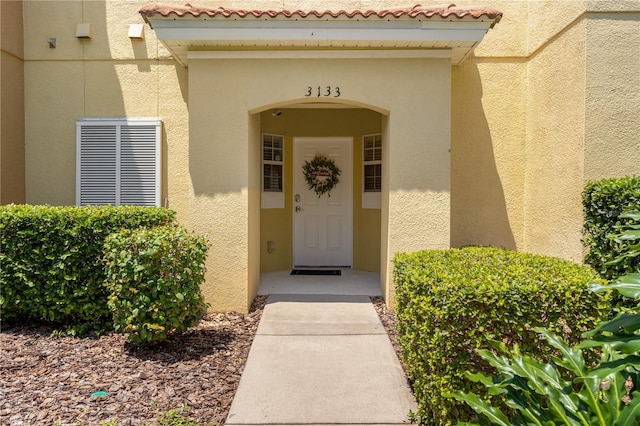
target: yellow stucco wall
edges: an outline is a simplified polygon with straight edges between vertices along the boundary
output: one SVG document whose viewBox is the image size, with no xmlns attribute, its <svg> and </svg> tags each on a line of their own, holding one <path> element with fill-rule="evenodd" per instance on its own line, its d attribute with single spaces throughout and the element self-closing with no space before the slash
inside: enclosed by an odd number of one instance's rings
<svg viewBox="0 0 640 426">
<path fill-rule="evenodd" d="M 188 226 L 190 205 L 181 197 L 171 195 L 192 192 L 189 176 L 183 172 L 188 168 L 188 148 L 187 69 L 175 64 L 157 41 L 153 32 L 147 27 L 144 40 L 128 39 L 128 24 L 143 22 L 138 13 L 144 1 L 109 2 L 81 1 L 29 1 L 24 4 L 25 61 L 26 171 L 27 202 L 35 204 L 69 205 L 75 203 L 75 120 L 84 117 L 161 117 L 163 124 L 163 201 L 177 211 L 179 220 Z M 92 39 L 79 39 L 75 37 L 76 24 L 83 22 L 91 23 Z M 51 50 L 47 42 L 49 37 L 57 38 L 57 47 Z"/>
<path fill-rule="evenodd" d="M 582 250 L 580 242 L 582 222 L 581 194 L 583 185 L 584 131 L 584 50 L 576 47 L 584 45 L 584 20 L 579 20 L 532 58 L 528 64 L 529 68 L 526 151 L 527 163 L 525 182 L 525 251 L 558 256 L 581 262 Z M 567 84 L 567 76 L 571 76 L 571 84 Z"/>
<path fill-rule="evenodd" d="M 346 113 L 370 115 L 384 136 L 382 210 L 359 211 L 359 191 L 354 190 L 354 266 L 379 271 L 387 300 L 393 301 L 390 261 L 395 252 L 472 244 L 492 245 L 580 260 L 582 255 L 580 194 L 586 180 L 637 173 L 640 155 L 640 6 L 637 1 L 501 0 L 483 2 L 504 11 L 504 16 L 461 66 L 452 67 L 446 59 L 354 60 L 192 60 L 185 69 L 174 61 L 147 25 L 144 41 L 127 38 L 128 24 L 143 22 L 137 11 L 148 0 L 79 1 L 29 1 L 23 3 L 23 31 L 11 30 L 17 2 L 1 2 L 2 36 L 1 42 L 0 203 L 8 192 L 25 193 L 20 187 L 20 145 L 7 144 L 7 122 L 13 122 L 20 100 L 20 85 L 6 85 L 19 79 L 24 65 L 25 172 L 26 202 L 63 205 L 75 203 L 75 121 L 82 117 L 161 117 L 163 125 L 163 203 L 178 212 L 179 222 L 208 236 L 211 245 L 205 294 L 216 310 L 246 310 L 258 287 L 260 270 L 287 268 L 291 261 L 290 204 L 282 212 L 260 209 L 260 155 L 258 142 L 261 131 L 285 134 L 290 145 L 293 136 L 320 136 L 319 118 L 336 112 L 298 109 L 286 110 L 302 116 L 279 129 L 269 110 L 304 101 L 306 86 L 341 85 L 342 101 L 361 106 Z M 252 8 L 350 9 L 398 7 L 395 1 L 379 0 L 365 4 L 353 0 L 313 1 L 251 1 Z M 354 152 L 359 152 L 360 134 L 371 132 L 354 121 L 330 135 L 355 137 Z M 90 22 L 93 38 L 81 41 L 74 36 L 77 23 Z M 266 254 L 266 240 L 278 237 L 275 255 Z M 247 1 L 225 1 L 224 6 L 248 8 Z M 14 126 L 9 140 L 21 141 L 20 126 Z M 57 37 L 57 49 L 49 49 L 47 38 Z M 218 7 L 220 2 L 205 0 L 194 3 Z M 478 4 L 477 0 L 461 0 L 458 5 Z M 24 53 L 17 53 L 24 33 Z M 359 187 L 359 173 L 355 173 L 354 188 Z"/>
<path fill-rule="evenodd" d="M 25 203 L 25 182 L 24 121 L 24 85 L 22 1 L 11 2 L 0 2 L 0 204 L 19 203 Z"/>
<path fill-rule="evenodd" d="M 635 1 L 566 1 L 495 1 L 490 4 L 503 11 L 503 18 L 476 49 L 475 54 L 452 72 L 452 246 L 476 245 L 494 245 L 581 261 L 583 250 L 581 242 L 582 210 L 580 195 L 586 180 L 637 173 L 640 160 L 639 115 L 640 60 L 637 54 L 640 49 L 640 3 Z M 462 1 L 458 5 L 474 3 Z"/>
<path fill-rule="evenodd" d="M 606 177 L 640 173 L 640 10 L 640 2 L 636 2 L 636 12 L 605 12 L 588 14 L 589 20 L 585 23 L 586 41 L 589 47 L 586 53 L 585 122 L 585 153 L 584 180 L 592 180 Z"/>
<path fill-rule="evenodd" d="M 269 122 L 272 109 L 309 100 L 304 98 L 306 88 L 330 81 L 341 88 L 344 97 L 338 101 L 368 105 L 380 111 L 390 111 L 395 116 L 384 150 L 388 159 L 385 163 L 387 185 L 383 189 L 395 216 L 379 228 L 393 244 L 380 260 L 384 264 L 396 251 L 414 249 L 424 244 L 428 247 L 447 247 L 449 240 L 449 84 L 450 65 L 447 59 L 357 60 L 321 59 L 301 62 L 284 59 L 192 59 L 189 64 L 190 152 L 189 168 L 194 190 L 191 206 L 191 227 L 201 233 L 209 234 L 213 245 L 209 259 L 205 296 L 216 304 L 216 309 L 236 309 L 251 298 L 251 288 L 255 288 L 254 275 L 259 266 L 248 259 L 249 242 L 262 232 L 260 253 L 262 258 L 270 229 L 261 230 L 272 221 L 282 223 L 275 212 L 263 212 L 259 225 L 253 223 L 247 212 L 254 211 L 257 203 L 254 191 L 260 191 L 260 176 L 250 177 L 248 166 L 259 154 L 258 143 L 247 140 L 248 125 L 255 121 L 246 114 L 270 111 L 261 115 L 260 128 L 263 132 L 284 134 L 289 137 L 323 133 L 323 117 L 336 113 L 332 111 L 287 110 L 286 114 L 301 116 L 300 120 L 292 119 L 286 128 L 281 129 Z M 356 108 L 344 118 L 335 117 L 336 123 L 344 123 L 345 128 L 328 131 L 352 136 L 367 133 L 380 128 L 380 114 Z M 373 127 L 348 122 L 349 114 L 363 114 L 376 120 Z M 372 84 L 364 86 L 359 82 L 372 69 L 376 70 Z M 383 287 L 390 292 L 389 277 L 383 276 Z M 285 224 L 279 226 L 288 233 L 285 214 Z M 214 98 L 226 101 L 212 104 Z M 363 265 L 371 261 L 362 256 Z M 287 242 L 281 245 L 286 253 Z M 393 85 L 383 84 L 387 81 L 394 81 Z M 430 78 L 423 78 L 425 71 Z"/>
</svg>

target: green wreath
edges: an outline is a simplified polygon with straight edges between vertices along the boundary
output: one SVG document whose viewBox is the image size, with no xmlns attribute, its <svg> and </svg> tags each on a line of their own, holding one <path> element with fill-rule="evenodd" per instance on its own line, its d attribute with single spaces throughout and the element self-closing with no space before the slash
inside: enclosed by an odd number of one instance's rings
<svg viewBox="0 0 640 426">
<path fill-rule="evenodd" d="M 319 198 L 322 194 L 327 193 L 330 197 L 330 192 L 339 182 L 339 177 L 342 171 L 336 166 L 334 161 L 324 156 L 317 155 L 310 161 L 305 161 L 303 168 L 304 177 L 309 189 L 315 191 Z"/>
</svg>

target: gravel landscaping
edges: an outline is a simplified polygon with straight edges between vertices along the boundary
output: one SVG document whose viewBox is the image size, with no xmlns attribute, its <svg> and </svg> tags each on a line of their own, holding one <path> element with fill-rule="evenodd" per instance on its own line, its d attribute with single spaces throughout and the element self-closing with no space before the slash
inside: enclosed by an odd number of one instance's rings
<svg viewBox="0 0 640 426">
<path fill-rule="evenodd" d="M 124 336 L 112 333 L 96 338 L 49 337 L 53 329 L 44 326 L 4 328 L 0 336 L 0 424 L 13 426 L 40 425 L 96 425 L 116 419 L 119 425 L 135 425 L 156 424 L 160 414 L 169 410 L 183 408 L 183 415 L 196 421 L 198 425 L 223 424 L 236 390 L 267 298 L 258 296 L 248 315 L 233 313 L 207 315 L 197 326 L 156 346 L 136 347 L 127 343 Z M 374 298 L 374 305 L 397 350 L 393 315 L 386 312 L 382 298 Z M 100 391 L 107 396 L 91 396 Z"/>
</svg>

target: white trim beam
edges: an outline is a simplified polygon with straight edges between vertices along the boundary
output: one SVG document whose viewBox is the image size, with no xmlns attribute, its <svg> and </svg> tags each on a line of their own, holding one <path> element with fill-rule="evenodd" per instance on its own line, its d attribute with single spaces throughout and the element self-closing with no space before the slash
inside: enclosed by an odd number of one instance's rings
<svg viewBox="0 0 640 426">
<path fill-rule="evenodd" d="M 246 28 L 164 28 L 154 27 L 159 40 L 173 40 L 196 41 L 202 40 L 223 41 L 243 41 L 250 42 L 254 40 L 267 41 L 305 41 L 312 42 L 335 41 L 359 41 L 378 42 L 395 41 L 408 42 L 415 41 L 434 42 L 439 41 L 472 42 L 481 41 L 489 28 L 488 23 L 485 28 L 465 29 L 434 29 L 430 28 L 404 29 L 338 29 L 316 28 Z"/>
<path fill-rule="evenodd" d="M 421 59 L 425 58 L 434 59 L 449 59 L 453 56 L 451 50 L 447 49 L 440 49 L 428 50 L 423 50 L 249 50 L 243 51 L 235 50 L 225 51 L 221 50 L 213 51 L 188 51 L 187 56 L 188 60 L 207 59 L 417 59 Z"/>
</svg>

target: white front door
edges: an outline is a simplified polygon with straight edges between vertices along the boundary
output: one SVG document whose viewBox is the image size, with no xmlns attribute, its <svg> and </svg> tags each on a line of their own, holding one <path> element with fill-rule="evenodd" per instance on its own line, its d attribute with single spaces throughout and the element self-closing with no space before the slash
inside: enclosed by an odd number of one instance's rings
<svg viewBox="0 0 640 426">
<path fill-rule="evenodd" d="M 350 267 L 352 263 L 352 246 L 353 242 L 352 219 L 353 190 L 352 186 L 353 144 L 352 138 L 294 138 L 294 198 L 293 202 L 294 230 L 294 266 L 335 266 Z M 313 160 L 316 155 L 321 155 L 331 159 L 340 170 L 339 183 L 329 192 L 319 196 L 314 191 L 309 189 L 304 177 L 303 168 L 305 162 Z"/>
</svg>

